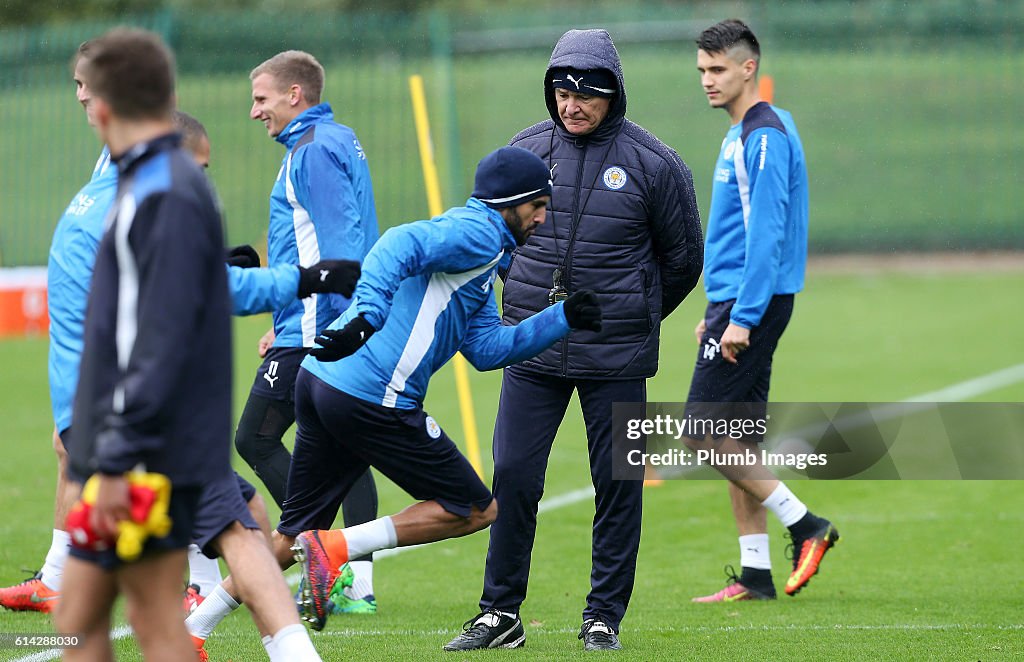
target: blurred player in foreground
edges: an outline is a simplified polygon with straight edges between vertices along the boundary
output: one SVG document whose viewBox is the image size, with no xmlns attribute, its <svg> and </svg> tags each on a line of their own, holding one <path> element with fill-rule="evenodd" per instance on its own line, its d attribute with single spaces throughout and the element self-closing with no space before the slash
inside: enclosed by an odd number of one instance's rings
<svg viewBox="0 0 1024 662">
<path fill-rule="evenodd" d="M 192 537 L 202 487 L 230 475 L 231 308 L 223 259 L 221 221 L 211 188 L 194 160 L 180 149 L 173 122 L 174 78 L 173 57 L 157 36 L 145 31 L 117 29 L 97 39 L 83 70 L 93 92 L 95 126 L 118 168 L 118 194 L 97 254 L 85 325 L 83 357 L 75 404 L 75 428 L 69 452 L 69 470 L 76 479 L 93 478 L 95 490 L 82 500 L 92 509 L 75 537 L 55 624 L 61 633 L 82 635 L 83 647 L 65 651 L 65 659 L 113 659 L 108 635 L 112 605 L 119 592 L 126 594 L 128 617 L 144 657 L 151 660 L 193 660 L 195 655 L 181 620 L 180 584 L 187 546 Z M 114 542 L 144 515 L 163 507 L 169 529 L 151 531 L 138 558 L 130 560 Z M 291 652 L 277 659 L 318 659 L 305 632 L 295 623 L 279 632 L 281 645 Z M 170 490 L 147 505 L 136 500 L 142 471 L 145 477 L 169 482 Z M 287 596 L 284 579 L 272 572 L 265 590 Z M 253 546 L 256 558 L 273 569 L 273 559 L 262 544 Z"/>
</svg>

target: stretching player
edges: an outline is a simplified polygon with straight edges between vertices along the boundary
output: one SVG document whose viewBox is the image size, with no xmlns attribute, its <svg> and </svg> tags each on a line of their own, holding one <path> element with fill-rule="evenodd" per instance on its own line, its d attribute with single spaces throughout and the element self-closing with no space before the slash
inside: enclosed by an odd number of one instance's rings
<svg viewBox="0 0 1024 662">
<path fill-rule="evenodd" d="M 459 350 L 480 370 L 494 369 L 536 354 L 575 328 L 599 329 L 601 316 L 592 293 L 582 291 L 513 327 L 501 325 L 491 285 L 514 247 L 523 243 L 544 220 L 551 189 L 548 168 L 537 156 L 518 148 L 503 148 L 483 159 L 477 170 L 475 191 L 465 207 L 454 208 L 431 220 L 407 224 L 388 231 L 368 254 L 352 306 L 317 339 L 319 346 L 303 362 L 297 382 L 297 432 L 286 506 L 274 537 L 274 551 L 283 568 L 293 564 L 293 552 L 303 564 L 303 591 L 299 605 L 315 630 L 323 628 L 329 611 L 329 596 L 350 579 L 346 570 L 349 559 L 382 549 L 424 543 L 472 533 L 489 525 L 497 514 L 493 498 L 472 467 L 422 405 L 430 377 Z M 370 465 L 378 469 L 419 501 L 398 514 L 340 530 L 327 531 L 350 488 Z M 193 634 L 208 635 L 229 610 L 215 611 L 209 599 L 187 621 Z M 230 576 L 221 588 L 234 591 Z"/>
</svg>

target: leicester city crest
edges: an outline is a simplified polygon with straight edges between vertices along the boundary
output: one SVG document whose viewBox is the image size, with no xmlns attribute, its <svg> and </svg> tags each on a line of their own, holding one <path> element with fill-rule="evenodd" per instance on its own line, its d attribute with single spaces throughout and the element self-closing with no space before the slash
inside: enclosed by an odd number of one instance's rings
<svg viewBox="0 0 1024 662">
<path fill-rule="evenodd" d="M 609 189 L 618 190 L 622 188 L 626 185 L 628 178 L 624 169 L 617 166 L 612 166 L 605 171 L 603 177 L 603 182 Z"/>
<path fill-rule="evenodd" d="M 440 427 L 432 417 L 428 415 L 425 420 L 425 425 L 428 436 L 433 439 L 436 439 L 440 437 L 442 432 Z"/>
</svg>

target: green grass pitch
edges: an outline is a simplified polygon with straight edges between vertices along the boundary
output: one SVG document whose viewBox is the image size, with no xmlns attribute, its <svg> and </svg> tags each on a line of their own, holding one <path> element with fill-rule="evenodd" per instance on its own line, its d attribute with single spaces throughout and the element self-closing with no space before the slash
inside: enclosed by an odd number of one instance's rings
<svg viewBox="0 0 1024 662">
<path fill-rule="evenodd" d="M 1024 656 L 1024 631 L 1020 553 L 1024 486 L 1019 482 L 792 482 L 793 488 L 812 508 L 834 520 L 844 538 L 825 560 L 822 571 L 796 599 L 780 595 L 778 602 L 694 606 L 689 597 L 721 588 L 724 564 L 739 561 L 724 483 L 717 481 L 669 481 L 645 492 L 644 530 L 632 603 L 622 626 L 623 660 L 716 659 L 1012 660 Z M 846 401 L 901 400 L 1024 362 L 1018 336 L 1024 316 L 1016 302 L 1024 286 L 1024 272 L 986 273 L 983 261 L 974 271 L 950 272 L 942 262 L 923 272 L 811 273 L 775 362 L 772 397 L 779 400 Z M 548 498 L 570 495 L 540 515 L 529 596 L 521 611 L 527 631 L 526 649 L 462 655 L 442 654 L 441 647 L 477 609 L 487 542 L 486 532 L 382 558 L 375 565 L 375 587 L 381 611 L 375 616 L 334 617 L 312 640 L 325 660 L 464 659 L 525 660 L 576 659 L 584 654 L 576 636 L 589 582 L 592 501 L 583 490 L 589 485 L 582 421 L 574 404 L 554 446 L 545 490 Z M 49 446 L 50 420 L 46 386 L 45 339 L 0 341 L 0 363 L 5 384 L 2 415 L 5 462 L 0 463 L 0 585 L 22 579 L 20 568 L 38 568 L 50 541 L 54 463 Z M 651 400 L 684 400 L 696 350 L 692 329 L 703 308 L 699 289 L 664 326 L 661 371 L 648 385 Z M 266 660 L 253 624 L 243 608 L 224 622 L 207 644 L 212 660 Z M 264 317 L 237 322 L 236 410 L 240 407 L 257 363 L 254 344 L 269 322 Z M 435 377 L 426 408 L 458 440 L 463 440 L 450 368 Z M 499 373 L 472 373 L 473 395 L 485 456 L 497 401 Z M 0 611 L 0 632 L 50 631 L 48 616 Z M 777 585 L 787 573 L 781 525 L 769 521 Z M 381 479 L 381 513 L 393 512 L 409 503 L 408 497 Z M 979 395 L 978 400 L 1017 402 L 1024 400 L 1024 382 Z M 140 658 L 129 637 L 116 644 L 121 659 Z M 32 652 L 0 648 L 0 659 L 17 659 Z"/>
</svg>

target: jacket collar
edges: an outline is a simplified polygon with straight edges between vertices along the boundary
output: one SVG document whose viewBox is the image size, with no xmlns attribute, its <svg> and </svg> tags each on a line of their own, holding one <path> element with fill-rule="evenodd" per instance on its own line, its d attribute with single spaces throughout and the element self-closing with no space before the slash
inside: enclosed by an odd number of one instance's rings
<svg viewBox="0 0 1024 662">
<path fill-rule="evenodd" d="M 293 148 L 295 144 L 309 128 L 315 124 L 327 121 L 333 121 L 333 113 L 330 105 L 325 102 L 309 108 L 304 111 L 296 117 L 275 137 L 276 141 L 282 143 L 289 149 Z"/>
<path fill-rule="evenodd" d="M 120 155 L 110 159 L 117 165 L 119 173 L 126 173 L 136 167 L 138 163 L 160 152 L 171 150 L 181 144 L 181 135 L 175 131 L 155 138 L 151 140 L 137 143 Z"/>
<path fill-rule="evenodd" d="M 515 249 L 517 245 L 515 239 L 504 218 L 499 211 L 490 207 L 478 199 L 471 196 L 466 203 L 466 207 L 475 211 L 482 211 L 486 212 L 487 219 L 498 228 L 501 234 L 503 248 L 510 251 Z"/>
</svg>

